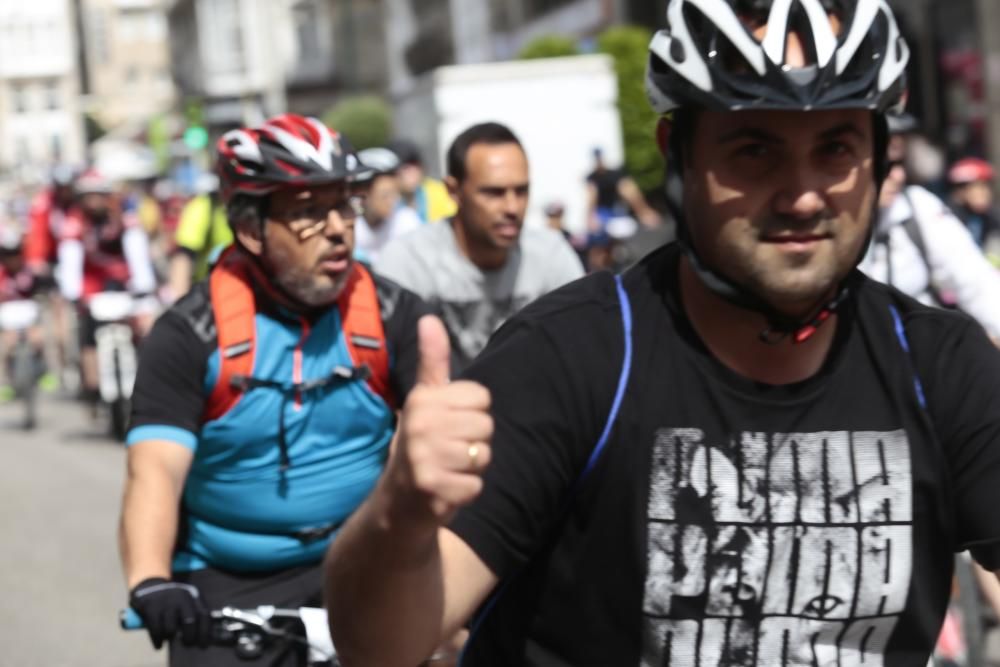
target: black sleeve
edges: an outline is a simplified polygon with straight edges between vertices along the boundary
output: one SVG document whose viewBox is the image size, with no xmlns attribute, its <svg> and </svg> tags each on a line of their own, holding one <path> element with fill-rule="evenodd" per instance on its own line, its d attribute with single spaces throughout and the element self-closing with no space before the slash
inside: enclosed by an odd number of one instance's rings
<svg viewBox="0 0 1000 667">
<path fill-rule="evenodd" d="M 595 279 L 585 279 L 540 299 L 505 324 L 494 336 L 485 350 L 463 375 L 484 385 L 491 391 L 495 432 L 492 444 L 493 460 L 484 475 L 484 490 L 472 504 L 461 509 L 449 527 L 472 548 L 496 575 L 503 578 L 524 564 L 541 548 L 569 498 L 568 491 L 579 476 L 608 417 L 625 349 L 620 312 L 613 289 Z M 588 286 L 603 291 L 603 297 L 583 303 L 572 297 Z M 561 301 L 575 301 L 562 309 Z"/>
<path fill-rule="evenodd" d="M 419 296 L 394 282 L 381 276 L 375 276 L 376 285 L 390 357 L 390 382 L 393 393 L 399 405 L 403 403 L 415 383 L 419 357 L 417 324 L 420 318 L 431 311 Z"/>
<path fill-rule="evenodd" d="M 172 310 L 162 314 L 141 347 L 138 371 L 134 388 L 131 427 L 133 433 L 140 427 L 173 427 L 197 435 L 201 427 L 201 418 L 206 397 L 204 383 L 208 359 L 212 346 L 196 333 L 185 317 Z M 153 433 L 146 428 L 145 433 Z"/>
<path fill-rule="evenodd" d="M 950 460 L 952 483 L 955 502 L 958 545 L 969 550 L 983 566 L 992 570 L 1000 570 L 1000 515 L 996 510 L 1000 497 L 1000 351 L 991 342 L 982 327 L 967 318 L 937 316 L 931 326 L 911 327 L 911 335 L 927 336 L 926 342 L 914 348 L 934 351 L 923 360 L 917 359 L 918 371 L 927 391 L 927 402 L 932 421 Z"/>
</svg>

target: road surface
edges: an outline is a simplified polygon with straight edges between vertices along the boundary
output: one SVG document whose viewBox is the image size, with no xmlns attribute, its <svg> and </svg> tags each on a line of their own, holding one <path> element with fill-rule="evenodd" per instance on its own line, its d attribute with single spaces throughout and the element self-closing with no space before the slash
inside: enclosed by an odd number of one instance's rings
<svg viewBox="0 0 1000 667">
<path fill-rule="evenodd" d="M 167 655 L 153 651 L 145 632 L 125 633 L 118 628 L 116 614 L 127 599 L 116 548 L 116 529 L 124 470 L 124 447 L 103 437 L 103 424 L 92 422 L 78 403 L 49 398 L 40 405 L 38 430 L 29 434 L 15 428 L 19 418 L 18 405 L 0 405 L 0 450 L 4 455 L 0 468 L 0 523 L 4 533 L 0 555 L 0 664 L 13 667 L 162 667 Z"/>
</svg>

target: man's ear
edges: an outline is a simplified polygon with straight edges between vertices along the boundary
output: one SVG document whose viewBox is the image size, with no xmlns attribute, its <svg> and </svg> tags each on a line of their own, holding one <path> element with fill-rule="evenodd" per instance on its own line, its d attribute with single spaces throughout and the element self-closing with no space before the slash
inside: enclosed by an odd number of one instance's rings
<svg viewBox="0 0 1000 667">
<path fill-rule="evenodd" d="M 668 157 L 669 147 L 673 129 L 673 121 L 665 117 L 661 117 L 658 122 L 656 130 L 656 140 L 661 153 L 665 158 Z"/>
<path fill-rule="evenodd" d="M 451 197 L 457 201 L 459 188 L 459 183 L 454 176 L 449 175 L 445 177 L 443 181 Z"/>
<path fill-rule="evenodd" d="M 248 252 L 257 257 L 261 256 L 263 249 L 263 241 L 262 237 L 263 231 L 263 225 L 238 225 L 235 231 L 235 235 L 240 245 Z"/>
</svg>

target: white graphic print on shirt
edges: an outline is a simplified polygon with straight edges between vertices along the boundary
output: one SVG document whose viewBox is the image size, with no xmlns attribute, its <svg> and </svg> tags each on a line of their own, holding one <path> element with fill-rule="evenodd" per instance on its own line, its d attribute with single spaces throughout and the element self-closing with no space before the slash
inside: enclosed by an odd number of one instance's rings
<svg viewBox="0 0 1000 667">
<path fill-rule="evenodd" d="M 657 434 L 652 461 L 648 510 L 648 564 L 643 607 L 642 667 L 705 667 L 717 665 L 775 667 L 853 665 L 878 666 L 898 617 L 905 607 L 912 569 L 912 487 L 909 443 L 904 432 L 743 433 L 724 447 L 708 443 L 699 429 L 661 429 Z"/>
</svg>

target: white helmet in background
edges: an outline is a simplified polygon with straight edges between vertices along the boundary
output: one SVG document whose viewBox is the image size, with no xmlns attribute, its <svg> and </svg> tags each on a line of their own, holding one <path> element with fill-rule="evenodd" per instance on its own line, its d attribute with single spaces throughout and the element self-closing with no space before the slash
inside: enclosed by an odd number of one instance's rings
<svg viewBox="0 0 1000 667">
<path fill-rule="evenodd" d="M 669 0 L 666 28 L 657 32 L 651 42 L 646 87 L 651 104 L 658 113 L 666 113 L 685 106 L 724 111 L 751 109 L 811 110 L 860 108 L 882 113 L 900 106 L 905 89 L 905 71 L 911 54 L 886 0 Z M 806 67 L 795 67 L 785 62 L 787 39 L 793 31 L 803 40 L 804 51 L 812 56 Z M 766 34 L 760 42 L 740 17 L 755 14 L 766 17 Z M 838 35 L 831 24 L 830 15 L 834 15 L 841 28 Z"/>
</svg>

